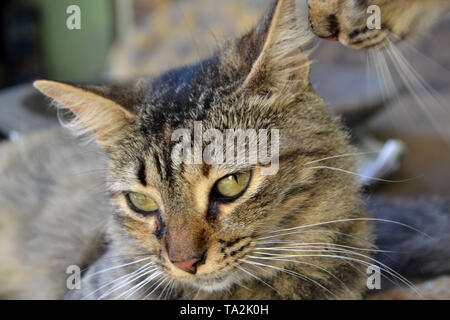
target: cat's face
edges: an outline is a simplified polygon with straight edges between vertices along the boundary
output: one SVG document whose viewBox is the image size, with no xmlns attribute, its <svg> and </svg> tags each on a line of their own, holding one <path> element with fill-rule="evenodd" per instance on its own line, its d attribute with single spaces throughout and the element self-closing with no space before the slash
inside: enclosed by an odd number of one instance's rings
<svg viewBox="0 0 450 320">
<path fill-rule="evenodd" d="M 218 95 L 205 107 L 205 102 L 191 101 L 196 109 L 188 108 L 178 114 L 173 113 L 167 102 L 161 105 L 158 99 L 146 105 L 133 127 L 116 146 L 112 154 L 110 182 L 113 193 L 112 198 L 119 225 L 138 243 L 142 252 L 152 252 L 155 263 L 171 278 L 184 281 L 207 290 L 220 290 L 241 279 L 235 273 L 242 262 L 261 242 L 268 232 L 299 225 L 319 222 L 324 217 L 313 210 L 305 210 L 300 216 L 299 211 L 320 200 L 311 196 L 312 190 L 325 188 L 324 183 L 333 185 L 333 178 L 327 181 L 317 181 L 318 172 L 302 166 L 309 161 L 342 152 L 346 135 L 337 130 L 335 122 L 330 118 L 318 97 L 308 90 L 302 93 L 286 98 L 275 93 L 271 98 L 245 94 L 229 97 Z M 203 160 L 200 164 L 174 163 L 172 153 L 177 142 L 172 141 L 173 134 L 178 129 L 184 129 L 194 136 L 194 126 L 200 124 L 204 133 L 209 129 L 214 129 L 226 135 L 227 129 L 256 130 L 279 130 L 280 141 L 268 140 L 268 149 L 275 143 L 279 145 L 279 169 L 269 174 L 263 174 L 262 169 L 268 169 L 270 165 L 243 163 L 208 164 Z M 156 110 L 164 111 L 164 116 L 155 114 Z M 224 145 L 223 154 L 229 150 L 229 145 Z M 321 140 L 322 135 L 330 136 Z"/>
<path fill-rule="evenodd" d="M 325 0 L 308 0 L 310 24 L 315 34 L 323 38 L 340 41 L 343 45 L 357 49 L 372 49 L 379 48 L 387 44 L 388 39 L 393 41 L 415 37 L 427 29 L 442 15 L 450 9 L 450 4 L 445 0 Z"/>
<path fill-rule="evenodd" d="M 136 255 L 136 260 L 148 254 L 156 267 L 168 277 L 206 291 L 219 291 L 255 276 L 270 277 L 274 272 L 246 264 L 259 249 L 288 240 L 300 243 L 335 242 L 335 232 L 357 234 L 353 224 L 335 224 L 327 227 L 334 232 L 279 232 L 284 229 L 295 228 L 340 218 L 353 217 L 359 214 L 356 186 L 351 176 L 314 168 L 311 161 L 351 152 L 346 135 L 337 121 L 330 116 L 322 101 L 312 90 L 308 80 L 308 60 L 299 48 L 305 39 L 299 31 L 292 1 L 276 1 L 255 29 L 240 39 L 229 43 L 208 60 L 192 66 L 169 72 L 156 79 L 141 80 L 131 86 L 79 88 L 47 81 L 36 82 L 38 88 L 77 115 L 75 125 L 81 125 L 94 132 L 98 142 L 110 155 L 109 187 L 115 215 L 109 232 L 118 254 Z M 179 144 L 179 131 L 194 139 L 185 145 L 194 153 L 197 146 L 202 153 L 208 144 L 205 140 L 199 146 L 194 142 L 200 125 L 203 132 L 214 129 L 225 137 L 228 129 L 242 129 L 240 135 L 252 130 L 258 134 L 264 130 L 270 133 L 267 143 L 271 161 L 265 162 L 247 156 L 243 162 L 209 162 L 203 157 L 196 163 L 179 162 L 173 159 L 174 150 Z M 343 170 L 351 170 L 352 162 L 349 157 L 336 157 L 328 163 Z M 224 143 L 221 151 L 235 155 L 234 147 Z M 274 260 L 271 265 L 281 268 L 288 263 Z M 275 165 L 277 169 L 268 174 L 264 170 Z M 363 230 L 359 237 L 367 237 Z M 334 261 L 324 261 L 327 266 Z"/>
</svg>

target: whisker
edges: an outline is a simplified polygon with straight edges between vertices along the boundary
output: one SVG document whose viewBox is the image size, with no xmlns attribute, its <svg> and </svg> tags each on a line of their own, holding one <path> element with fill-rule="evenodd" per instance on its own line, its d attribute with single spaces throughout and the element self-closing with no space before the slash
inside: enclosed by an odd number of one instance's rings
<svg viewBox="0 0 450 320">
<path fill-rule="evenodd" d="M 391 72 L 387 64 L 384 54 L 385 50 L 372 51 L 368 50 L 369 66 L 373 61 L 374 65 L 376 74 L 378 75 L 381 81 L 380 87 L 383 99 L 387 103 L 393 101 L 392 96 L 394 96 L 396 101 L 400 99 L 398 87 L 393 80 Z M 385 45 L 384 49 L 388 50 Z"/>
<path fill-rule="evenodd" d="M 374 67 L 378 82 L 377 80 L 376 84 L 380 89 L 384 103 L 387 105 L 392 105 L 393 101 L 397 103 L 401 100 L 401 95 L 404 91 L 404 87 L 399 87 L 393 79 L 390 68 L 388 67 L 387 62 L 385 56 L 385 51 L 388 50 L 385 45 L 385 50 L 378 50 L 374 51 L 370 50 L 367 52 L 368 62 L 368 67 Z M 392 123 L 396 123 L 404 121 L 405 117 L 413 118 L 411 112 L 405 112 L 399 116 L 396 112 L 391 115 L 395 119 L 392 119 Z M 397 129 L 396 125 L 393 130 Z M 401 103 L 400 106 L 404 106 Z M 397 118 L 401 117 L 401 119 Z M 403 109 L 400 110 L 404 111 Z"/>
<path fill-rule="evenodd" d="M 88 279 L 92 277 L 93 276 L 109 271 L 125 267 L 126 266 L 132 265 L 137 263 L 151 259 L 151 257 L 147 257 L 142 259 L 128 263 L 119 265 L 117 266 L 107 268 L 96 272 L 92 274 L 86 276 L 84 279 Z"/>
<path fill-rule="evenodd" d="M 415 69 L 391 41 L 388 39 L 390 43 L 387 52 L 400 77 L 411 95 L 417 103 L 418 106 L 422 112 L 433 126 L 436 131 L 448 142 L 450 131 L 444 124 L 450 122 L 450 113 L 447 107 L 449 103 L 447 99 L 444 98 L 430 86 L 426 82 L 417 72 Z"/>
<path fill-rule="evenodd" d="M 175 280 L 173 279 L 172 279 L 169 281 L 168 288 L 165 295 L 163 299 L 165 300 L 169 300 L 171 296 L 171 294 Z"/>
<path fill-rule="evenodd" d="M 273 247 L 274 249 L 279 248 L 291 248 L 299 246 L 306 246 L 327 245 L 335 247 L 336 247 L 359 250 L 363 251 L 376 252 L 381 252 L 392 253 L 396 251 L 381 250 L 377 249 L 371 249 L 361 248 L 343 245 L 338 244 L 334 243 L 323 243 L 319 242 L 313 243 L 300 243 L 293 241 L 285 240 L 287 241 L 274 241 L 260 242 L 263 243 L 270 243 L 287 244 L 287 247 Z M 265 248 L 260 248 L 263 249 L 270 249 L 272 248 L 263 247 Z"/>
<path fill-rule="evenodd" d="M 278 290 L 277 290 L 272 286 L 267 283 L 263 280 L 258 277 L 247 270 L 244 267 L 237 265 L 234 266 L 252 277 L 259 281 L 267 286 L 272 289 L 279 294 Z"/>
<path fill-rule="evenodd" d="M 159 283 L 158 281 L 158 284 L 151 292 L 146 295 L 143 299 L 144 300 L 156 291 L 165 281 L 169 279 L 170 278 L 168 278 L 162 274 L 162 281 L 161 279 Z M 150 287 L 149 291 L 151 289 Z"/>
<path fill-rule="evenodd" d="M 149 257 L 154 255 L 151 253 L 143 253 L 141 254 L 124 254 L 118 255 L 106 256 L 102 257 L 102 260 L 106 260 L 123 259 L 129 259 L 137 257 Z M 89 268 L 84 268 L 83 271 L 88 269 Z M 106 221 L 106 220 L 107 219 L 103 220 Z"/>
<path fill-rule="evenodd" d="M 149 274 L 155 271 L 153 270 L 155 269 L 147 269 L 149 270 L 145 270 L 145 272 L 138 274 L 132 277 L 131 279 L 129 278 L 116 285 L 113 287 L 108 291 L 101 296 L 100 296 L 99 300 L 101 300 L 105 298 L 111 294 L 124 287 L 136 280 Z"/>
<path fill-rule="evenodd" d="M 291 249 L 293 248 L 285 249 L 279 249 L 277 250 L 284 251 L 296 251 L 300 252 L 305 251 L 322 251 L 334 253 L 345 253 L 354 255 L 362 257 L 376 263 L 380 265 L 387 270 L 388 270 L 396 275 L 404 281 L 409 284 L 413 285 L 412 283 L 400 274 L 391 268 L 384 264 L 379 261 L 378 260 L 364 254 L 363 254 L 349 250 L 330 247 L 326 246 L 321 246 L 323 247 L 316 247 L 310 250 L 300 249 Z M 320 250 L 317 248 L 323 248 L 328 250 L 326 250 Z"/>
<path fill-rule="evenodd" d="M 201 288 L 199 287 L 193 299 L 194 300 L 196 300 L 199 294 L 200 294 Z"/>
<path fill-rule="evenodd" d="M 277 257 L 279 258 L 268 257 L 270 258 L 250 256 L 253 258 L 257 259 L 270 260 L 287 261 L 296 263 L 297 260 L 285 260 L 288 258 L 311 257 L 319 257 L 332 258 L 352 261 L 358 263 L 369 266 L 373 265 L 368 262 L 358 259 L 350 257 L 337 255 L 312 254 L 300 255 L 292 255 L 272 254 L 259 252 L 255 252 L 257 254 L 261 254 Z M 419 292 L 417 288 L 408 280 L 399 274 L 395 271 L 388 267 L 383 264 L 379 264 L 381 265 L 380 269 L 390 275 L 394 278 L 396 278 L 406 285 L 414 292 L 419 296 L 422 297 Z M 387 269 L 383 268 L 386 267 Z"/>
<path fill-rule="evenodd" d="M 314 229 L 312 230 L 303 230 L 298 232 L 290 233 L 288 234 L 295 234 L 312 233 L 317 232 L 330 233 L 340 235 L 354 239 L 356 239 L 366 243 L 367 245 L 371 247 L 375 247 L 375 245 L 370 241 L 366 239 L 353 235 L 352 235 L 334 230 L 322 229 Z M 292 240 L 276 240 L 279 241 L 294 241 Z M 264 243 L 269 241 L 259 241 L 259 243 Z"/>
<path fill-rule="evenodd" d="M 236 286 L 237 285 L 251 292 L 254 291 L 241 283 L 241 280 L 237 280 L 236 282 Z"/>
<path fill-rule="evenodd" d="M 141 281 L 137 284 L 127 290 L 117 297 L 118 300 L 124 296 L 125 301 L 131 297 L 143 287 L 149 283 L 155 278 L 161 274 L 163 273 L 160 271 L 153 271 L 150 275 Z M 148 275 L 149 273 L 145 274 Z"/>
<path fill-rule="evenodd" d="M 165 278 L 163 272 L 159 271 L 150 276 L 142 282 L 135 288 L 133 292 L 129 293 L 124 299 L 128 299 L 132 296 L 142 288 L 158 277 L 162 277 L 161 279 L 157 280 L 152 284 L 151 284 L 149 288 L 147 288 L 145 292 L 144 291 L 145 297 L 141 299 L 145 300 L 149 295 L 147 295 L 147 291 L 148 292 L 156 285 L 162 281 L 160 280 Z M 152 293 L 151 291 L 150 295 Z"/>
<path fill-rule="evenodd" d="M 306 167 L 309 169 L 327 169 L 357 176 L 362 178 L 371 180 L 376 181 L 390 183 L 402 183 L 412 181 L 417 179 L 421 177 L 422 176 L 418 176 L 406 179 L 398 180 L 393 180 L 378 178 L 366 175 L 361 174 L 347 170 L 341 168 L 326 166 L 317 166 L 313 167 Z"/>
<path fill-rule="evenodd" d="M 399 69 L 399 72 L 403 72 L 405 76 L 409 78 L 410 83 L 416 87 L 410 87 L 413 89 L 419 90 L 423 93 L 427 94 L 436 104 L 432 105 L 441 108 L 447 116 L 449 110 L 445 107 L 448 105 L 448 101 L 443 97 L 422 78 L 422 77 L 410 63 L 398 49 L 395 45 L 390 45 L 388 52 L 389 53 Z"/>
<path fill-rule="evenodd" d="M 296 230 L 308 228 L 325 225 L 333 223 L 338 223 L 356 221 L 370 221 L 390 223 L 396 224 L 404 227 L 419 233 L 431 239 L 433 237 L 431 237 L 425 233 L 411 226 L 397 221 L 385 219 L 373 218 L 348 218 L 346 219 L 342 219 L 334 220 L 323 222 L 295 227 L 283 229 L 267 232 L 269 234 L 277 233 L 280 232 Z M 273 236 L 269 237 L 259 238 L 259 240 L 266 239 L 266 238 L 270 238 Z"/>
<path fill-rule="evenodd" d="M 161 291 L 157 298 L 157 300 L 160 300 L 164 293 L 170 285 L 171 284 L 173 280 L 172 279 L 166 278 L 167 279 L 169 280 L 166 284 L 162 290 Z"/>
<path fill-rule="evenodd" d="M 350 263 L 350 262 L 363 264 L 366 265 L 371 265 L 367 263 L 365 264 L 361 262 L 363 261 L 356 261 L 359 259 L 351 259 L 353 258 L 346 259 L 344 259 L 348 257 L 334 256 L 327 256 L 321 255 L 323 256 L 315 255 L 297 255 L 294 257 L 326 257 L 337 258 L 344 261 L 346 263 Z M 301 263 L 304 261 L 292 260 L 288 259 L 288 258 L 281 256 L 278 257 L 280 258 L 272 257 L 276 255 L 272 254 L 271 253 L 271 257 L 259 257 L 249 256 L 255 259 L 259 259 L 273 261 L 289 262 L 296 263 Z M 388 277 L 383 274 L 380 275 L 395 285 L 399 285 L 396 283 Z M 349 265 L 362 274 L 364 274 L 362 271 L 356 268 L 352 265 L 351 264 Z M 394 280 L 398 280 L 395 277 Z"/>
<path fill-rule="evenodd" d="M 349 289 L 345 283 L 331 272 L 328 270 L 315 264 L 309 262 L 303 261 L 299 261 L 300 264 L 302 264 L 310 266 L 318 269 L 326 273 L 332 277 L 343 285 L 345 289 L 351 293 L 350 289 Z M 294 272 L 295 271 L 289 270 L 290 271 Z M 249 257 L 251 257 L 250 255 Z"/>
<path fill-rule="evenodd" d="M 301 279 L 312 283 L 318 286 L 334 296 L 337 296 L 333 293 L 328 289 L 316 281 L 304 275 L 294 271 L 285 269 L 270 265 L 266 264 L 259 263 L 254 261 L 248 261 L 244 259 L 238 259 L 241 261 L 248 264 L 252 265 L 252 264 L 266 267 L 274 269 L 287 274 L 293 275 Z"/>
<path fill-rule="evenodd" d="M 332 159 L 348 157 L 359 156 L 379 153 L 379 151 L 371 151 L 369 152 L 361 152 L 345 154 L 338 155 L 332 156 L 327 157 L 315 160 L 310 161 L 303 164 L 303 165 L 307 165 L 324 161 Z"/>
<path fill-rule="evenodd" d="M 152 262 L 146 264 L 140 268 L 134 271 L 119 277 L 119 278 L 113 280 L 101 286 L 95 290 L 90 293 L 86 295 L 81 298 L 82 300 L 85 299 L 95 293 L 99 291 L 105 287 L 110 285 L 114 283 L 115 282 L 122 280 L 124 278 L 128 278 L 133 276 L 137 273 L 141 273 L 139 272 L 143 269 L 145 269 L 152 265 Z"/>
<path fill-rule="evenodd" d="M 176 285 L 175 279 L 174 281 L 173 279 L 171 286 L 171 287 L 168 292 L 168 295 L 166 299 L 168 300 L 171 299 L 172 295 L 172 293 Z"/>
</svg>

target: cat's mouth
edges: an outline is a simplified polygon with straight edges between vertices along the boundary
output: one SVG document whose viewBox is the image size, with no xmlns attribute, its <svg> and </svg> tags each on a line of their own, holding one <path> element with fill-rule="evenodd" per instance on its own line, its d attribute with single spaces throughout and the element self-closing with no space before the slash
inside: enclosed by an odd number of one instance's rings
<svg viewBox="0 0 450 320">
<path fill-rule="evenodd" d="M 180 270 L 176 267 L 164 265 L 165 272 L 167 276 L 175 280 L 185 284 L 191 286 L 196 289 L 200 289 L 209 292 L 216 292 L 228 289 L 233 285 L 235 281 L 233 275 L 233 271 L 227 271 L 221 270 L 220 272 L 217 270 L 209 270 L 209 272 L 203 273 L 189 274 Z"/>
<path fill-rule="evenodd" d="M 209 292 L 227 290 L 233 283 L 231 274 L 223 274 L 225 275 L 206 277 L 196 277 L 188 282 L 189 284 L 196 288 L 204 290 Z"/>
</svg>

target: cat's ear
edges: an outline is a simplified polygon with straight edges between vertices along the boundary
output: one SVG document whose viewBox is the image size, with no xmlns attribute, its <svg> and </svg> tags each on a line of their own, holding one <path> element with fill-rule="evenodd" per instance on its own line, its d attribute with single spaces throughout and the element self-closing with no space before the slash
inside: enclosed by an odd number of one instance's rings
<svg viewBox="0 0 450 320">
<path fill-rule="evenodd" d="M 277 0 L 272 3 L 268 10 L 255 28 L 238 40 L 229 44 L 224 50 L 221 57 L 224 65 L 229 70 L 229 74 L 233 74 L 233 78 L 240 77 L 241 81 L 240 88 L 264 92 L 276 90 L 288 90 L 292 92 L 301 91 L 309 82 L 309 61 L 306 53 L 302 51 L 301 46 L 306 44 L 312 39 L 303 26 L 306 21 L 302 21 L 296 7 L 295 0 Z"/>
<path fill-rule="evenodd" d="M 132 110 L 132 103 L 127 99 L 125 94 L 113 87 L 93 86 L 78 86 L 52 81 L 42 80 L 34 81 L 34 86 L 41 92 L 54 100 L 58 108 L 68 109 L 76 116 L 70 123 L 80 132 L 89 131 L 93 132 L 100 146 L 107 150 L 120 136 L 125 127 L 135 120 L 135 115 Z"/>
</svg>

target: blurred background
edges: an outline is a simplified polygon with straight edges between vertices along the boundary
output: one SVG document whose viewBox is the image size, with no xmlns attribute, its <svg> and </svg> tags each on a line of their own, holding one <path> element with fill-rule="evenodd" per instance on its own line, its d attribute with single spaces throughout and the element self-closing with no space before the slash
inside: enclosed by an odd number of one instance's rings
<svg viewBox="0 0 450 320">
<path fill-rule="evenodd" d="M 36 79 L 47 79 L 83 83 L 99 83 L 105 80 L 119 81 L 142 76 L 156 75 L 164 70 L 196 61 L 211 54 L 218 43 L 249 30 L 260 16 L 271 0 L 13 0 L 3 0 L 0 4 L 0 140 L 17 140 L 22 135 L 58 124 L 55 111 L 48 107 L 48 101 L 32 88 L 31 82 Z M 391 59 L 387 53 L 375 54 L 354 51 L 334 42 L 319 40 L 312 56 L 314 61 L 311 78 L 315 88 L 330 106 L 330 111 L 348 116 L 355 121 L 349 123 L 357 143 L 365 150 L 378 150 L 386 146 L 387 141 L 396 141 L 396 151 L 382 165 L 380 177 L 398 181 L 413 178 L 406 182 L 377 184 L 377 192 L 398 195 L 437 194 L 450 195 L 450 54 L 450 21 L 448 17 L 432 29 L 430 34 L 414 44 L 400 43 L 396 46 L 407 65 Z M 80 7 L 80 29 L 70 29 L 67 25 L 68 19 L 73 19 L 73 12 L 66 12 L 71 4 Z M 377 164 L 380 154 L 375 154 L 369 162 Z"/>
</svg>

